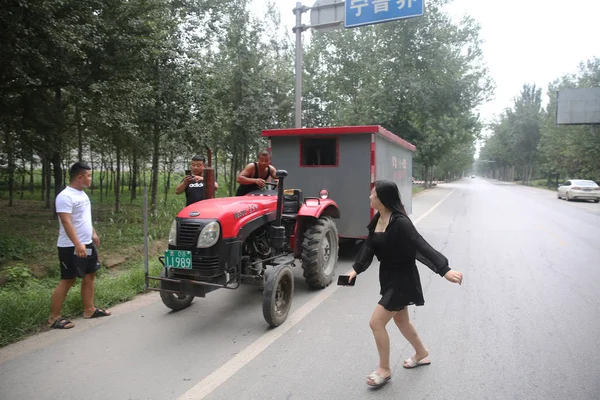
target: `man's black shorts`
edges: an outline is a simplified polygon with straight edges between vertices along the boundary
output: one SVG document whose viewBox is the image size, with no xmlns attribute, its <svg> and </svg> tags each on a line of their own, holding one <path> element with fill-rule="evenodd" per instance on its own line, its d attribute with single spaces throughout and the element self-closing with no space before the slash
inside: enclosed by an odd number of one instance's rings
<svg viewBox="0 0 600 400">
<path fill-rule="evenodd" d="M 87 247 L 85 248 L 92 249 L 92 254 L 84 258 L 80 258 L 75 254 L 74 247 L 58 247 L 58 253 L 60 265 L 61 279 L 72 279 L 77 277 L 82 278 L 87 274 L 95 272 L 99 270 L 100 266 L 98 262 L 98 255 L 95 246 L 91 243 L 85 246 Z"/>
</svg>

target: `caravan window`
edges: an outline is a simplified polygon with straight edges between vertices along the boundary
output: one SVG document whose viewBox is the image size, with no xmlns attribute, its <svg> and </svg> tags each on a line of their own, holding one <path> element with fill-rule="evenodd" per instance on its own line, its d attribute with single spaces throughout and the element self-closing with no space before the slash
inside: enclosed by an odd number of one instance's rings
<svg viewBox="0 0 600 400">
<path fill-rule="evenodd" d="M 338 166 L 338 138 L 301 138 L 301 152 L 300 157 L 301 166 L 309 167 L 316 166 Z"/>
</svg>

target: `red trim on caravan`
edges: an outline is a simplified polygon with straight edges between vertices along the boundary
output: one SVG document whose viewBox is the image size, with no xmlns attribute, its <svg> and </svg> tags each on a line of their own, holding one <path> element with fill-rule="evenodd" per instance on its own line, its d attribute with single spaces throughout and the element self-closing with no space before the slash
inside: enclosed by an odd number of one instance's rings
<svg viewBox="0 0 600 400">
<path fill-rule="evenodd" d="M 371 161 L 370 170 L 370 192 L 374 188 L 374 184 L 376 177 L 376 149 L 375 145 L 376 139 L 375 133 L 371 134 L 370 157 L 370 163 Z M 374 215 L 374 209 L 370 206 L 370 219 L 372 219 Z"/>
</svg>

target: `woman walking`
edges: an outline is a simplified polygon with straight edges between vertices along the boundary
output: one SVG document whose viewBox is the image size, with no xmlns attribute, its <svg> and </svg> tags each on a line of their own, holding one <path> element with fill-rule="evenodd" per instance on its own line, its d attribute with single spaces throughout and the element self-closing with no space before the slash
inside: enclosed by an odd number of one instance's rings
<svg viewBox="0 0 600 400">
<path fill-rule="evenodd" d="M 447 258 L 430 246 L 417 231 L 405 211 L 400 196 L 398 188 L 394 182 L 385 180 L 376 182 L 370 196 L 371 205 L 377 212 L 368 226 L 369 233 L 356 259 L 349 277 L 349 282 L 370 266 L 375 255 L 380 262 L 379 278 L 381 298 L 371 317 L 370 322 L 379 355 L 379 368 L 367 377 L 367 384 L 376 387 L 381 386 L 391 379 L 389 337 L 385 327 L 392 318 L 404 336 L 415 350 L 415 354 L 404 362 L 404 369 L 430 364 L 428 352 L 410 321 L 407 306 L 411 305 L 422 306 L 424 301 L 419 274 L 415 261 L 419 261 L 441 276 L 454 283 L 462 284 L 462 273 L 449 269 Z"/>
</svg>

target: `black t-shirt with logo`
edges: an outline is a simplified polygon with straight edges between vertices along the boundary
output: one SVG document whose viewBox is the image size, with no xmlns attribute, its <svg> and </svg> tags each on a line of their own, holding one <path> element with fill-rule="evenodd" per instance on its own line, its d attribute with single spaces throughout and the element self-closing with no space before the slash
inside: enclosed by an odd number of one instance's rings
<svg viewBox="0 0 600 400">
<path fill-rule="evenodd" d="M 204 200 L 206 197 L 205 187 L 204 182 L 193 182 L 187 185 L 185 190 L 186 200 L 186 206 L 187 206 L 198 201 Z"/>
</svg>

